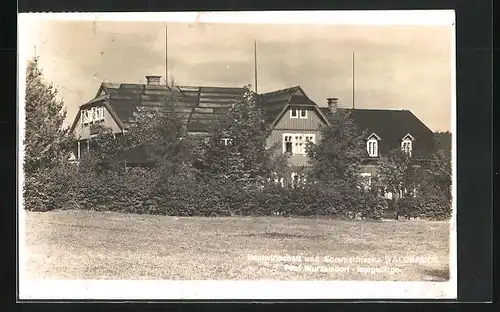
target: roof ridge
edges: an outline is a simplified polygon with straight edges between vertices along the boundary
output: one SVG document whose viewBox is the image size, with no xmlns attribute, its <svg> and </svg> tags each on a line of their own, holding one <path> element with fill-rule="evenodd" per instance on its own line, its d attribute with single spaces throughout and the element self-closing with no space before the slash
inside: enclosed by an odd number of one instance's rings
<svg viewBox="0 0 500 312">
<path fill-rule="evenodd" d="M 267 95 L 273 95 L 281 92 L 290 91 L 294 89 L 297 89 L 301 87 L 299 85 L 295 85 L 295 86 L 277 90 L 265 93 L 261 93 L 260 95 L 262 96 Z"/>
<path fill-rule="evenodd" d="M 191 88 L 211 88 L 232 89 L 246 89 L 246 87 L 242 87 L 224 86 L 204 85 L 176 85 L 176 87 L 180 88 L 184 87 Z"/>
</svg>

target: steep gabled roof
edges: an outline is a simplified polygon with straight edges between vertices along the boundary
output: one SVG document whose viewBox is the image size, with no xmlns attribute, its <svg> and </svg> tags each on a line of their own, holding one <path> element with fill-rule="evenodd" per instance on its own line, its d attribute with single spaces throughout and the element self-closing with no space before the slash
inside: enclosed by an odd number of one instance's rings
<svg viewBox="0 0 500 312">
<path fill-rule="evenodd" d="M 124 128 L 124 126 L 121 120 L 117 115 L 109 104 L 108 102 L 109 98 L 109 94 L 103 94 L 84 104 L 80 106 L 80 107 L 76 115 L 70 128 L 70 132 L 73 132 L 80 118 L 83 109 L 85 109 L 89 107 L 91 107 L 99 103 L 103 103 L 104 107 L 105 106 L 112 117 L 118 125 L 119 127 Z"/>
<path fill-rule="evenodd" d="M 176 103 L 176 107 L 182 118 L 185 119 L 188 131 L 193 132 L 202 132 L 207 131 L 209 127 L 216 127 L 222 124 L 226 117 L 230 105 L 240 100 L 243 95 L 248 89 L 244 87 L 239 88 L 219 87 L 197 86 L 181 86 L 171 87 L 164 85 L 156 85 L 113 83 L 106 82 L 101 84 L 96 96 L 99 97 L 104 93 L 108 96 L 108 103 L 127 129 L 135 123 L 135 116 L 138 110 L 145 110 L 159 106 L 167 97 L 172 96 Z"/>
<path fill-rule="evenodd" d="M 384 154 L 394 149 L 400 148 L 401 140 L 409 134 L 415 139 L 414 155 L 419 156 L 427 156 L 434 151 L 434 139 L 433 132 L 418 118 L 409 110 L 366 109 L 349 109 L 339 108 L 338 111 L 348 113 L 356 124 L 359 130 L 364 131 L 368 134 L 376 133 L 380 137 L 379 148 L 380 153 Z M 329 108 L 320 108 L 326 115 L 331 115 Z"/>
<path fill-rule="evenodd" d="M 305 107 L 311 107 L 317 110 L 318 114 L 327 122 L 327 120 L 316 104 L 307 96 L 300 86 L 292 87 L 275 91 L 261 94 L 258 97 L 258 101 L 262 108 L 265 122 L 272 125 L 278 121 L 280 117 L 284 114 L 290 105 Z"/>
</svg>

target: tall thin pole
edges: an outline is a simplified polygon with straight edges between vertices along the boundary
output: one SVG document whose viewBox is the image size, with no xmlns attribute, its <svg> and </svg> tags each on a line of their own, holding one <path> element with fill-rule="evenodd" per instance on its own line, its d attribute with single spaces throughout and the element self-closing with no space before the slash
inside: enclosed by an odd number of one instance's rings
<svg viewBox="0 0 500 312">
<path fill-rule="evenodd" d="M 355 55 L 353 51 L 352 56 L 352 109 L 355 109 Z"/>
<path fill-rule="evenodd" d="M 36 46 L 34 46 L 34 58 L 36 58 Z"/>
<path fill-rule="evenodd" d="M 165 29 L 165 78 L 166 84 L 168 87 L 168 28 L 166 24 Z"/>
<path fill-rule="evenodd" d="M 257 93 L 257 60 L 257 51 L 256 40 L 254 40 L 254 70 L 255 88 L 255 93 Z"/>
</svg>

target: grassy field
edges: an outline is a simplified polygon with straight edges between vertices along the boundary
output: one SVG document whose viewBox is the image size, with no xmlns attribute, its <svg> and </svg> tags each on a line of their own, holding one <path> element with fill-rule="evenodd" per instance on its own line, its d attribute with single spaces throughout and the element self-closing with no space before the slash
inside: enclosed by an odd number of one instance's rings
<svg viewBox="0 0 500 312">
<path fill-rule="evenodd" d="M 417 220 L 405 221 L 350 221 L 308 218 L 260 217 L 203 218 L 199 217 L 186 218 L 112 213 L 108 212 L 56 211 L 42 213 L 26 212 L 27 276 L 31 279 L 163 279 L 178 280 L 206 279 L 326 280 L 444 281 L 448 279 L 449 235 L 449 223 Z M 258 256 L 294 256 L 296 260 L 284 258 L 266 259 Z M 381 262 L 364 263 L 370 259 Z"/>
</svg>

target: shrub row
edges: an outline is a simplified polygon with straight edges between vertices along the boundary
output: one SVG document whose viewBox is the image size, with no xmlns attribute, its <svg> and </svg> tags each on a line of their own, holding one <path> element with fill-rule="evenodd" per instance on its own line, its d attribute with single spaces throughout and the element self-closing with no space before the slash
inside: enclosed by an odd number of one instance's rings
<svg viewBox="0 0 500 312">
<path fill-rule="evenodd" d="M 111 211 L 183 216 L 204 216 L 261 215 L 308 216 L 312 215 L 331 216 L 339 218 L 357 218 L 378 219 L 383 217 L 388 208 L 388 201 L 371 193 L 355 190 L 339 185 L 310 184 L 294 188 L 284 188 L 273 183 L 257 186 L 238 182 L 213 179 L 201 179 L 188 172 L 182 171 L 174 174 L 154 169 L 148 169 L 108 170 L 97 171 L 83 166 L 79 168 L 71 165 L 41 170 L 25 181 L 25 209 L 33 211 L 46 211 L 56 209 L 104 210 Z M 443 219 L 449 217 L 452 205 L 446 205 L 438 193 L 433 195 L 400 200 L 397 205 L 401 215 L 434 219 Z"/>
</svg>

